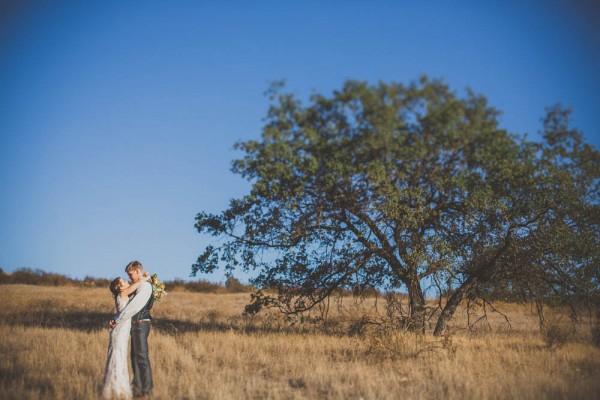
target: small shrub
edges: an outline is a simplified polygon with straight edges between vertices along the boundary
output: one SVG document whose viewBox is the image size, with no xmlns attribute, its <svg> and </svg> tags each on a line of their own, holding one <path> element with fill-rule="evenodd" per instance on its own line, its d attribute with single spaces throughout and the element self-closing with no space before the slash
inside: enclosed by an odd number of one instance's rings
<svg viewBox="0 0 600 400">
<path fill-rule="evenodd" d="M 366 334 L 371 323 L 370 319 L 366 315 L 359 318 L 351 320 L 348 326 L 347 332 L 349 336 L 355 336 L 364 337 Z"/>
<path fill-rule="evenodd" d="M 547 319 L 544 326 L 542 329 L 542 336 L 548 348 L 555 349 L 564 345 L 571 339 L 573 331 L 571 326 L 566 322 L 562 316 L 554 317 Z"/>
<path fill-rule="evenodd" d="M 376 358 L 381 360 L 388 359 L 397 359 L 414 358 L 419 347 L 419 334 L 411 333 L 404 331 L 387 331 L 373 334 L 369 336 L 369 340 L 368 353 Z"/>
<path fill-rule="evenodd" d="M 450 335 L 445 335 L 439 338 L 418 332 L 394 329 L 386 329 L 383 331 L 374 332 L 368 335 L 369 344 L 366 352 L 378 360 L 393 359 L 391 360 L 401 359 L 416 358 L 427 355 L 445 355 L 449 358 L 453 358 L 456 354 L 457 348 Z"/>
<path fill-rule="evenodd" d="M 591 333 L 591 338 L 592 342 L 595 346 L 600 347 L 600 309 L 599 309 L 596 314 L 596 319 L 594 325 L 592 326 Z"/>
<path fill-rule="evenodd" d="M 241 293 L 246 292 L 248 291 L 248 287 L 240 282 L 239 280 L 232 276 L 231 276 L 226 279 L 225 285 L 226 289 L 231 293 Z"/>
<path fill-rule="evenodd" d="M 592 332 L 591 338 L 592 336 L 592 342 L 595 346 L 600 347 L 600 323 L 596 323 L 592 328 Z"/>
<path fill-rule="evenodd" d="M 221 313 L 217 310 L 215 309 L 211 309 L 207 311 L 206 315 L 206 319 L 207 319 L 209 324 L 214 325 L 216 324 L 221 317 Z"/>
</svg>

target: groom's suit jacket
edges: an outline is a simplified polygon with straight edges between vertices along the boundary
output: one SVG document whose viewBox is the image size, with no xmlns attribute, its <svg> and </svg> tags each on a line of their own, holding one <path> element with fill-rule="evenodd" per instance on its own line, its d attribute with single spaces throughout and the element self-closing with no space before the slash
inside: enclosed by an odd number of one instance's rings
<svg viewBox="0 0 600 400">
<path fill-rule="evenodd" d="M 151 319 L 150 310 L 153 304 L 153 290 L 150 282 L 147 281 L 142 283 L 123 310 L 116 315 L 114 319 L 117 323 L 122 320 L 132 319 L 132 322 L 146 319 L 147 320 Z"/>
</svg>

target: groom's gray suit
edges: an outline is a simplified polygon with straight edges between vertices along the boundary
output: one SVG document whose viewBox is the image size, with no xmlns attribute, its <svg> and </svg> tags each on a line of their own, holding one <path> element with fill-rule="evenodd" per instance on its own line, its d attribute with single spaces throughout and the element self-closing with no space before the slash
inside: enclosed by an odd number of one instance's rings
<svg viewBox="0 0 600 400">
<path fill-rule="evenodd" d="M 152 285 L 146 281 L 141 284 L 125 308 L 114 318 L 117 322 L 121 319 L 131 318 L 132 323 L 131 330 L 131 361 L 134 374 L 132 383 L 132 387 L 134 394 L 139 396 L 149 394 L 153 387 L 152 374 L 148 351 L 148 337 L 150 332 L 151 320 L 150 311 L 154 301 Z"/>
</svg>

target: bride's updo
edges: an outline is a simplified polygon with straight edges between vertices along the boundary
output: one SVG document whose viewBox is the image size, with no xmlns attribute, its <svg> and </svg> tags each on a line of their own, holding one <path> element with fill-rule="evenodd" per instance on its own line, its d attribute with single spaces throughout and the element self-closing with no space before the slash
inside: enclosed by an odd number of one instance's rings
<svg viewBox="0 0 600 400">
<path fill-rule="evenodd" d="M 119 295 L 120 291 L 120 283 L 122 278 L 118 277 L 111 282 L 109 286 L 111 292 L 115 298 Z"/>
</svg>

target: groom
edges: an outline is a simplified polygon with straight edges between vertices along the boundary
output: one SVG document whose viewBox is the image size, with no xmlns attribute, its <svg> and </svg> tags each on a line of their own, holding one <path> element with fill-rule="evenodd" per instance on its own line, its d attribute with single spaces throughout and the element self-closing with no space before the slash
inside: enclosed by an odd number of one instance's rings
<svg viewBox="0 0 600 400">
<path fill-rule="evenodd" d="M 146 281 L 141 284 L 125 308 L 111 321 L 110 325 L 114 328 L 120 321 L 124 321 L 130 318 L 132 322 L 131 333 L 131 362 L 134 375 L 132 385 L 132 389 L 135 396 L 141 399 L 149 399 L 149 394 L 153 387 L 152 372 L 148 352 L 148 337 L 150 332 L 151 320 L 150 311 L 152 307 L 154 298 L 152 286 L 150 282 Z M 132 261 L 126 266 L 125 271 L 134 283 L 140 281 L 143 276 L 143 267 L 141 263 L 137 261 Z"/>
</svg>

